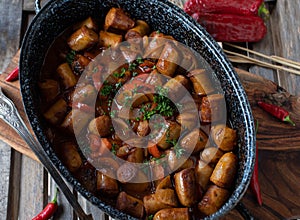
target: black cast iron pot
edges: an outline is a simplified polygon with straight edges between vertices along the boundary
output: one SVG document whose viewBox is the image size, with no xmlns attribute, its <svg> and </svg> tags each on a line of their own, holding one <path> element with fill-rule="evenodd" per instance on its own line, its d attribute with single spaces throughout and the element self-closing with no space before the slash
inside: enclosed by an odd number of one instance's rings
<svg viewBox="0 0 300 220">
<path fill-rule="evenodd" d="M 254 164 L 255 156 L 255 132 L 252 114 L 247 98 L 239 80 L 230 63 L 225 56 L 220 47 L 206 31 L 190 17 L 179 8 L 166 0 L 138 0 L 134 1 L 130 0 L 55 0 L 48 3 L 39 11 L 33 20 L 27 31 L 23 41 L 20 58 L 20 82 L 23 101 L 27 116 L 38 140 L 41 144 L 49 157 L 60 172 L 75 188 L 79 192 L 92 203 L 111 216 L 120 219 L 128 219 L 132 218 L 100 200 L 87 190 L 75 179 L 58 158 L 52 149 L 50 142 L 46 136 L 47 125 L 42 121 L 37 83 L 39 78 L 46 53 L 52 42 L 67 28 L 91 15 L 103 15 L 113 6 L 118 6 L 129 12 L 133 17 L 145 20 L 155 30 L 159 30 L 166 34 L 172 35 L 174 38 L 192 48 L 201 54 L 215 72 L 220 82 L 225 94 L 226 103 L 230 120 L 234 129 L 238 130 L 239 162 L 238 176 L 232 195 L 219 211 L 205 219 L 216 219 L 224 215 L 236 206 L 244 194 L 249 184 Z"/>
</svg>

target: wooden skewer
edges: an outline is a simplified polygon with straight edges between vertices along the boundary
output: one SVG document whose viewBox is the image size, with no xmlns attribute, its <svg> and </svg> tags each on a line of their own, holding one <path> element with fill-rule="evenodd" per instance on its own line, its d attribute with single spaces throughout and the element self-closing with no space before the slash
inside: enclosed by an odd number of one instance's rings
<svg viewBox="0 0 300 220">
<path fill-rule="evenodd" d="M 286 68 L 286 67 L 273 64 L 268 63 L 260 60 L 258 60 L 254 58 L 249 57 L 238 53 L 226 50 L 223 51 L 226 53 L 240 57 L 250 61 L 256 64 L 262 65 L 266 67 L 275 69 L 289 72 L 299 75 L 300 75 L 300 71 L 299 71 L 292 69 Z"/>
<path fill-rule="evenodd" d="M 292 67 L 292 68 L 300 70 L 300 63 L 295 61 L 294 61 L 284 58 L 277 56 L 273 56 L 275 55 L 270 56 L 254 51 L 247 48 L 242 47 L 228 43 L 225 43 L 225 44 L 234 48 L 242 50 L 253 54 L 264 58 L 280 64 L 284 65 L 288 67 Z"/>
</svg>

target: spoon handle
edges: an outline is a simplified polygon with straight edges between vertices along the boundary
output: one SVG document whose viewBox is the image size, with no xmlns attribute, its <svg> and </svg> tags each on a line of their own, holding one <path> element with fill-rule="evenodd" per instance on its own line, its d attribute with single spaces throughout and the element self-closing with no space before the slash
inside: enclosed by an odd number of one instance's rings
<svg viewBox="0 0 300 220">
<path fill-rule="evenodd" d="M 29 131 L 24 122 L 20 116 L 19 113 L 14 104 L 10 99 L 6 97 L 2 91 L 0 86 L 0 118 L 14 129 L 24 140 L 32 150 L 40 161 L 50 174 L 56 183 L 60 190 L 65 196 L 68 201 L 69 202 L 80 219 L 85 220 L 93 220 L 92 216 L 85 214 L 82 208 L 78 202 L 76 198 L 64 181 L 40 144 L 32 135 Z"/>
</svg>

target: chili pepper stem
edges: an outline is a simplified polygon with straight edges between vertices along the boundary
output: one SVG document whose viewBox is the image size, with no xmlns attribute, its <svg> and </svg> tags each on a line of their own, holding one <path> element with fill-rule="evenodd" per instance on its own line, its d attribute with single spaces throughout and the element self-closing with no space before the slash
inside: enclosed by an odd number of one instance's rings
<svg viewBox="0 0 300 220">
<path fill-rule="evenodd" d="M 259 8 L 258 11 L 258 15 L 264 19 L 264 20 L 268 20 L 270 16 L 270 13 L 268 9 L 266 8 L 264 3 L 262 3 Z"/>
<path fill-rule="evenodd" d="M 294 126 L 295 126 L 295 124 L 290 118 L 290 116 L 287 116 L 282 120 L 289 123 Z"/>
<path fill-rule="evenodd" d="M 58 191 L 59 191 L 57 187 L 56 186 L 54 197 L 51 202 L 55 204 L 57 203 Z"/>
</svg>

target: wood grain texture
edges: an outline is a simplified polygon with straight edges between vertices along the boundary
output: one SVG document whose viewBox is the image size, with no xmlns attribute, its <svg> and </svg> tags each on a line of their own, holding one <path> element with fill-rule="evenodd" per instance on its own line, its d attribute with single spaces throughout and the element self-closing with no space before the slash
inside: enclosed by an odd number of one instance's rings
<svg viewBox="0 0 300 220">
<path fill-rule="evenodd" d="M 20 181 L 22 163 L 21 163 L 23 155 L 17 151 L 16 151 L 12 149 L 11 154 L 10 169 L 7 169 L 10 171 L 9 182 L 9 186 L 8 195 L 9 195 L 7 203 L 7 219 L 16 220 L 18 220 L 20 195 L 20 185 L 21 179 Z"/>
<path fill-rule="evenodd" d="M 244 196 L 243 201 L 246 206 L 257 219 L 270 219 L 274 220 L 278 219 L 292 219 L 297 216 L 300 217 L 300 175 L 299 164 L 300 152 L 279 152 L 263 151 L 259 150 L 259 177 L 261 188 L 263 202 L 263 206 L 259 207 L 256 203 L 253 203 L 254 198 L 250 191 Z"/>
<path fill-rule="evenodd" d="M 257 142 L 261 149 L 273 151 L 282 151 L 286 150 L 290 151 L 295 150 L 300 150 L 300 137 L 299 133 L 300 129 L 300 97 L 296 96 L 293 96 L 284 89 L 273 82 L 262 77 L 242 70 L 237 70 L 238 73 L 248 97 L 252 110 L 254 118 L 259 122 L 259 127 L 257 135 Z M 272 116 L 260 108 L 256 103 L 260 100 L 274 104 L 282 107 L 290 112 L 291 119 L 297 124 L 293 126 L 285 122 L 282 122 L 278 119 Z"/>
<path fill-rule="evenodd" d="M 8 168 L 10 167 L 11 161 L 10 146 L 6 144 L 2 141 L 0 141 L 0 147 L 1 145 L 0 152 L 0 156 L 1 154 L 0 161 L 0 170 L 1 174 L 0 183 L 1 188 L 0 192 L 2 192 L 0 195 L 0 219 L 6 219 L 7 215 L 6 204 L 7 204 L 9 199 L 8 194 L 10 182 L 9 183 L 10 177 L 10 173 Z"/>
<path fill-rule="evenodd" d="M 21 29 L 22 0 L 1 0 L 0 31 L 0 74 L 2 73 L 1 70 L 5 69 L 12 58 L 18 50 L 20 45 L 20 35 L 16 31 Z"/>
<path fill-rule="evenodd" d="M 20 178 L 21 182 L 20 183 L 21 188 L 20 189 L 19 213 L 19 219 L 31 219 L 41 211 L 44 207 L 47 202 L 47 197 L 46 199 L 47 191 L 47 185 L 45 181 L 45 172 L 42 165 L 38 163 L 30 158 L 26 157 L 22 157 L 22 168 Z"/>
</svg>

